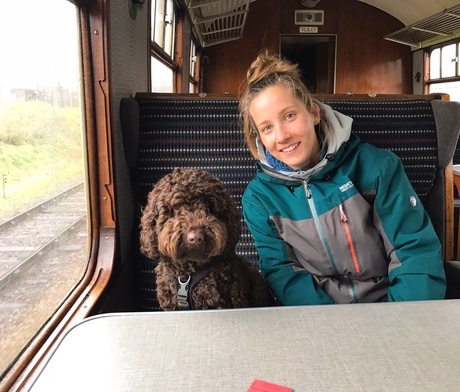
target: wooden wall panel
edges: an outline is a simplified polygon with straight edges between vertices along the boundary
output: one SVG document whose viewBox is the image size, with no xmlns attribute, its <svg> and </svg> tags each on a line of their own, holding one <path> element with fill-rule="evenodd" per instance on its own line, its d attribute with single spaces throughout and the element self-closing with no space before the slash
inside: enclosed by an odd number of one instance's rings
<svg viewBox="0 0 460 392">
<path fill-rule="evenodd" d="M 381 10 L 355 0 L 322 0 L 313 10 L 324 10 L 325 22 L 318 30 L 318 34 L 337 34 L 336 84 L 335 93 L 352 92 L 358 94 L 366 93 L 408 94 L 412 93 L 412 52 L 410 47 L 384 40 L 383 36 L 404 27 L 402 23 Z M 256 0 L 251 5 L 242 39 L 204 48 L 203 54 L 209 57 L 209 64 L 203 67 L 203 92 L 219 94 L 226 92 L 234 95 L 238 95 L 238 89 L 249 65 L 261 49 L 270 48 L 279 52 L 279 38 L 281 34 L 299 34 L 299 26 L 294 24 L 294 10 L 305 9 L 298 0 Z"/>
<path fill-rule="evenodd" d="M 337 25 L 338 42 L 337 47 L 337 76 L 336 91 L 340 93 L 348 92 L 363 93 L 412 93 L 412 52 L 410 47 L 384 40 L 383 36 L 404 27 L 397 20 L 387 14 L 368 5 L 355 1 L 340 2 L 338 1 L 338 15 L 350 13 L 350 18 L 339 18 Z"/>
<path fill-rule="evenodd" d="M 247 69 L 260 50 L 264 48 L 271 48 L 278 51 L 279 34 L 281 30 L 279 15 L 280 0 L 259 0 L 251 4 L 244 31 L 244 37 L 241 39 L 208 47 L 204 49 L 203 54 L 208 56 L 209 60 L 209 64 L 204 66 L 203 71 L 204 82 L 203 80 L 204 91 L 208 93 L 221 93 L 228 92 L 236 96 L 240 84 L 243 79 Z"/>
</svg>

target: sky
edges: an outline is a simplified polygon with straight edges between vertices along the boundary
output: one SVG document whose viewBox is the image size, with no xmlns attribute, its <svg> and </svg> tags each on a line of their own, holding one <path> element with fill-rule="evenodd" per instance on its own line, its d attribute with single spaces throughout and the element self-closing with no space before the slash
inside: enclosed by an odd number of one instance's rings
<svg viewBox="0 0 460 392">
<path fill-rule="evenodd" d="M 35 88 L 60 85 L 64 88 L 76 89 L 78 85 L 78 56 L 76 26 L 76 7 L 66 0 L 28 0 L 14 1 L 0 0 L 0 88 Z"/>
</svg>

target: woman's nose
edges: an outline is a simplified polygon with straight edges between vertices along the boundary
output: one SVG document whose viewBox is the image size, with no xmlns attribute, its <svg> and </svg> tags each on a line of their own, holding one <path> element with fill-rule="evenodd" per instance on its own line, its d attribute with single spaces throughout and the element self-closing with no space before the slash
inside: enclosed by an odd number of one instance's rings
<svg viewBox="0 0 460 392">
<path fill-rule="evenodd" d="M 277 141 L 278 143 L 282 143 L 286 142 L 289 138 L 290 137 L 290 133 L 288 131 L 285 127 L 281 125 L 276 127 L 277 133 Z"/>
</svg>

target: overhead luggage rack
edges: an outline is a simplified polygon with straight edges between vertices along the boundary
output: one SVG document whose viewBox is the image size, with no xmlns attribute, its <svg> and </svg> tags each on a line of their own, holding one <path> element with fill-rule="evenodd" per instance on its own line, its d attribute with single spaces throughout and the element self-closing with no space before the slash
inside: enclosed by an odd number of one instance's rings
<svg viewBox="0 0 460 392">
<path fill-rule="evenodd" d="M 441 41 L 450 39 L 460 34 L 460 5 L 457 5 L 432 16 L 385 36 L 384 39 L 418 48 L 424 47 L 428 43 L 432 44 L 435 41 Z"/>
<path fill-rule="evenodd" d="M 188 0 L 186 3 L 189 14 L 199 40 L 203 47 L 217 44 L 238 39 L 242 37 L 247 15 L 250 3 L 256 0 Z"/>
</svg>

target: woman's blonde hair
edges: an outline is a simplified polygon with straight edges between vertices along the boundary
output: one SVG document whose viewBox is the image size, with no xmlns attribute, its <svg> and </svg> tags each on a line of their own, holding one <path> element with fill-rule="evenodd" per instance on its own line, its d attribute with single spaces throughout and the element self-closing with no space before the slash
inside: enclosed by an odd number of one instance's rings
<svg viewBox="0 0 460 392">
<path fill-rule="evenodd" d="M 310 92 L 302 81 L 300 71 L 297 65 L 281 58 L 278 54 L 268 50 L 263 50 L 253 62 L 247 71 L 246 78 L 240 86 L 239 101 L 239 109 L 245 140 L 252 154 L 256 159 L 260 159 L 257 149 L 256 142 L 258 131 L 249 113 L 249 108 L 252 101 L 256 96 L 267 88 L 276 85 L 286 85 L 298 99 L 303 102 L 308 111 L 312 114 L 312 109 L 313 99 Z M 321 113 L 321 126 L 324 133 L 324 144 L 327 139 L 327 135 L 328 131 L 327 122 Z"/>
</svg>

